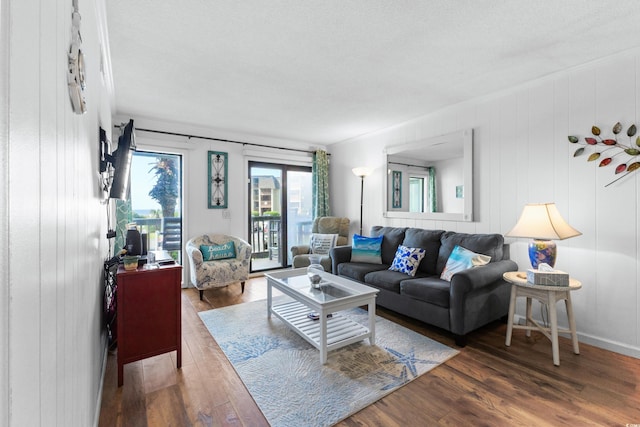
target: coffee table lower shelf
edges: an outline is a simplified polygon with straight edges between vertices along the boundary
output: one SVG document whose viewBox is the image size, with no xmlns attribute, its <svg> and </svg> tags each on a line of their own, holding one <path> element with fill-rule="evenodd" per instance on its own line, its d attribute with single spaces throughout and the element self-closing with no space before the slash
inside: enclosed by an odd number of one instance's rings
<svg viewBox="0 0 640 427">
<path fill-rule="evenodd" d="M 310 308 L 299 302 L 295 301 L 280 304 L 272 307 L 272 312 L 285 323 L 316 348 L 321 349 L 322 345 L 320 328 L 321 324 L 321 319 L 313 320 L 306 316 L 311 312 Z M 331 318 L 327 318 L 327 335 L 326 351 L 330 351 L 371 337 L 369 329 L 360 324 L 337 313 L 333 313 Z"/>
</svg>

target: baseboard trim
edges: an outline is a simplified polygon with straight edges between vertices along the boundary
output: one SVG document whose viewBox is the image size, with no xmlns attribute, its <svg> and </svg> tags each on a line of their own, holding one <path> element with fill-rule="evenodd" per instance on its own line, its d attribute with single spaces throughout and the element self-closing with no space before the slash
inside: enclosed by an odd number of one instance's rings
<svg viewBox="0 0 640 427">
<path fill-rule="evenodd" d="M 624 355 L 640 359 L 640 348 L 623 343 L 618 342 L 578 332 L 578 338 L 579 342 L 591 345 Z"/>
<path fill-rule="evenodd" d="M 624 343 L 618 342 L 588 334 L 582 333 L 579 330 L 577 333 L 579 342 L 624 355 L 640 359 L 640 348 Z M 521 321 L 524 325 L 525 316 L 515 314 L 514 323 L 518 325 Z M 559 328 L 565 328 L 568 326 L 559 324 Z M 561 333 L 560 336 L 569 336 L 565 333 Z M 537 319 L 540 323 L 540 319 Z"/>
<path fill-rule="evenodd" d="M 101 408 L 103 390 L 108 354 L 108 345 L 105 343 L 103 355 L 103 359 L 100 379 L 99 390 L 97 394 L 97 399 L 95 407 L 96 411 L 94 415 L 94 420 L 93 427 L 99 427 L 99 423 Z"/>
</svg>

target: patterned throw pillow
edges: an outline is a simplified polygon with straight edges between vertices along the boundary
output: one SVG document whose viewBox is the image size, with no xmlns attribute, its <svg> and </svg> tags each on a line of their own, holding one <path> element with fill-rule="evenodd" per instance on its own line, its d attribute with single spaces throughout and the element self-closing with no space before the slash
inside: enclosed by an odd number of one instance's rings
<svg viewBox="0 0 640 427">
<path fill-rule="evenodd" d="M 221 245 L 200 245 L 200 251 L 202 252 L 204 261 L 208 261 L 225 259 L 234 258 L 236 257 L 235 250 L 235 246 L 233 240 Z"/>
<path fill-rule="evenodd" d="M 440 278 L 447 281 L 451 281 L 452 276 L 456 273 L 477 266 L 485 265 L 490 262 L 491 258 L 490 256 L 475 253 L 458 245 L 456 245 L 451 253 L 443 270 Z"/>
<path fill-rule="evenodd" d="M 413 277 L 416 273 L 419 265 L 426 253 L 425 249 L 419 248 L 411 248 L 401 245 L 399 245 L 392 263 L 389 270 L 401 272 Z"/>
<path fill-rule="evenodd" d="M 381 247 L 383 236 L 375 237 L 366 237 L 354 234 L 352 241 L 352 245 L 351 262 L 360 262 L 378 264 L 382 264 L 381 253 Z"/>
<path fill-rule="evenodd" d="M 331 249 L 335 246 L 338 236 L 338 234 L 324 234 L 312 233 L 310 241 L 311 254 L 328 255 Z"/>
</svg>

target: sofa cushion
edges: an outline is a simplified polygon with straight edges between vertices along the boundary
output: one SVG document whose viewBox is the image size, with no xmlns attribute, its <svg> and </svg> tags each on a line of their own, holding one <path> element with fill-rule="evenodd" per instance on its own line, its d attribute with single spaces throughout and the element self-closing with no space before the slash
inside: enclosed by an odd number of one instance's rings
<svg viewBox="0 0 640 427">
<path fill-rule="evenodd" d="M 382 242 L 381 253 L 382 263 L 388 266 L 392 263 L 395 256 L 395 253 L 398 247 L 404 240 L 406 227 L 389 227 L 375 226 L 371 228 L 371 237 L 385 236 Z M 416 247 L 415 245 L 410 247 Z"/>
<path fill-rule="evenodd" d="M 382 270 L 368 273 L 365 277 L 365 283 L 368 285 L 396 293 L 400 293 L 400 283 L 408 278 L 407 274 L 389 270 Z"/>
<path fill-rule="evenodd" d="M 362 263 L 352 262 L 347 263 L 340 263 L 338 266 L 338 275 L 347 277 L 354 280 L 364 283 L 365 281 L 365 276 L 369 273 L 373 271 L 384 270 L 388 269 L 389 265 L 381 264 Z M 406 275 L 403 277 L 406 278 Z"/>
<path fill-rule="evenodd" d="M 449 257 L 440 277 L 442 280 L 451 281 L 452 276 L 457 273 L 476 266 L 485 265 L 489 263 L 491 259 L 489 256 L 476 253 L 460 246 L 456 245 Z"/>
<path fill-rule="evenodd" d="M 477 253 L 490 256 L 492 262 L 503 260 L 503 253 L 504 237 L 500 234 L 471 234 L 459 233 L 448 231 L 443 234 L 441 238 L 441 245 L 438 257 L 436 274 L 440 274 L 444 268 L 453 249 L 458 245 Z"/>
<path fill-rule="evenodd" d="M 433 275 L 438 275 L 437 264 L 438 256 L 441 243 L 441 237 L 445 231 L 443 230 L 428 230 L 417 228 L 408 228 L 405 232 L 405 236 L 402 245 L 409 247 L 422 248 L 426 250 L 425 255 L 419 266 L 419 270 Z"/>
<path fill-rule="evenodd" d="M 404 280 L 400 282 L 400 294 L 409 297 L 445 308 L 449 308 L 450 296 L 450 282 L 445 281 L 433 276 L 424 277 Z"/>
<path fill-rule="evenodd" d="M 383 236 L 375 237 L 366 237 L 354 234 L 352 239 L 351 262 L 360 262 L 377 264 L 381 264 L 381 245 L 383 240 Z"/>
<path fill-rule="evenodd" d="M 419 265 L 425 254 L 425 249 L 421 248 L 411 248 L 403 245 L 399 245 L 392 263 L 389 270 L 406 274 L 412 277 L 414 277 L 417 271 Z"/>
</svg>

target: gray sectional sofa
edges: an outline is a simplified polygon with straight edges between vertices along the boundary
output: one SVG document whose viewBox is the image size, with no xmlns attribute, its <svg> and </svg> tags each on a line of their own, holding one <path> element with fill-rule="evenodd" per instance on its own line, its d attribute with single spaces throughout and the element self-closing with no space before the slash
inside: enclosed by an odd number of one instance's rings
<svg viewBox="0 0 640 427">
<path fill-rule="evenodd" d="M 517 264 L 509 258 L 509 248 L 501 234 L 469 234 L 438 230 L 430 230 L 415 228 L 374 226 L 371 230 L 370 237 L 383 236 L 381 251 L 382 265 L 351 261 L 351 246 L 334 247 L 331 251 L 333 273 L 371 286 L 380 290 L 377 297 L 377 305 L 449 331 L 455 335 L 456 345 L 466 346 L 466 334 L 480 327 L 508 315 L 511 286 L 502 279 L 503 273 L 517 270 Z M 488 264 L 471 268 L 453 275 L 450 283 L 439 278 L 452 251 L 457 244 L 476 253 L 492 256 Z M 414 277 L 395 271 L 387 270 L 393 261 L 397 247 L 401 244 L 413 248 L 423 248 L 427 251 Z"/>
</svg>

